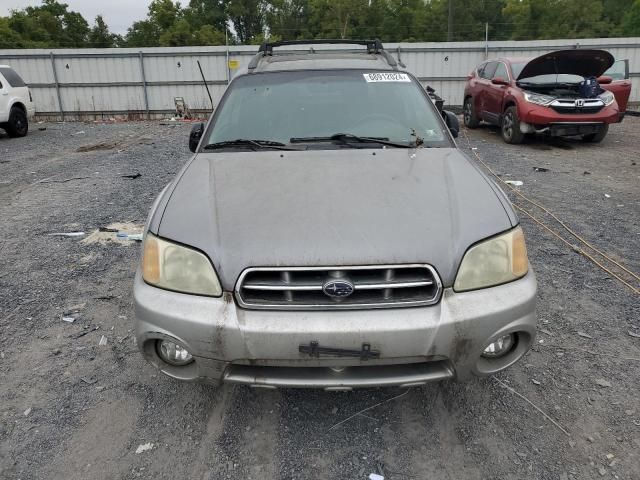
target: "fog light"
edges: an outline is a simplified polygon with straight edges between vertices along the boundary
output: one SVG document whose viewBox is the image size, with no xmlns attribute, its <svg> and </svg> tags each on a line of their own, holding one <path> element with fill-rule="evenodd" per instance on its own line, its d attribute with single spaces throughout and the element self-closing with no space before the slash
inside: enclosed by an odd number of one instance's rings
<svg viewBox="0 0 640 480">
<path fill-rule="evenodd" d="M 498 358 L 503 356 L 510 352 L 514 344 L 514 334 L 510 334 L 501 337 L 496 340 L 488 345 L 483 352 L 482 356 L 486 358 Z"/>
<path fill-rule="evenodd" d="M 193 361 L 192 355 L 183 347 L 173 342 L 165 340 L 162 340 L 157 343 L 157 352 L 162 360 L 172 365 L 179 366 L 187 365 Z"/>
</svg>

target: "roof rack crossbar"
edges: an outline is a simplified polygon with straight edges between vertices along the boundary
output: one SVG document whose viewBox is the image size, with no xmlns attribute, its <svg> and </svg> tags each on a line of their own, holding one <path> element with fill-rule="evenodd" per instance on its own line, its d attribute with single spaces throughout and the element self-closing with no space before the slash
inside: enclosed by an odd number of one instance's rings
<svg viewBox="0 0 640 480">
<path fill-rule="evenodd" d="M 261 45 L 257 54 L 253 57 L 248 66 L 249 71 L 254 71 L 262 58 L 273 55 L 273 49 L 278 47 L 304 45 L 336 45 L 340 44 L 347 45 L 358 45 L 367 46 L 367 54 L 379 54 L 386 60 L 389 65 L 395 69 L 398 69 L 398 63 L 392 55 L 384 49 L 383 45 L 379 39 L 371 40 L 355 40 L 333 39 L 320 39 L 318 40 L 301 40 L 281 41 L 269 43 L 266 42 Z"/>
</svg>

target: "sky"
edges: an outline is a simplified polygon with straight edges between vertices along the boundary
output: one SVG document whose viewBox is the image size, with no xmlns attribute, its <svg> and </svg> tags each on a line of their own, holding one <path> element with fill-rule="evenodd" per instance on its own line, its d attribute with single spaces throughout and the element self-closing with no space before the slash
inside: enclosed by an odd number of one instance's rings
<svg viewBox="0 0 640 480">
<path fill-rule="evenodd" d="M 145 18 L 148 5 L 152 0 L 59 0 L 59 3 L 65 3 L 69 5 L 69 10 L 80 12 L 91 26 L 95 18 L 98 14 L 102 14 L 112 33 L 125 34 L 128 28 L 135 21 Z M 0 16 L 7 16 L 12 9 L 21 9 L 27 6 L 36 6 L 41 4 L 41 0 L 0 0 Z"/>
</svg>

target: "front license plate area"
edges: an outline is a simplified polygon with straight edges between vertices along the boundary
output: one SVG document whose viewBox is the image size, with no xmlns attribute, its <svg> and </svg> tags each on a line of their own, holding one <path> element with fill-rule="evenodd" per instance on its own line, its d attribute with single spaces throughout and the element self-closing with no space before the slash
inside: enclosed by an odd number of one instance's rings
<svg viewBox="0 0 640 480">
<path fill-rule="evenodd" d="M 361 350 L 354 350 L 320 346 L 318 341 L 312 341 L 307 345 L 303 344 L 299 346 L 299 352 L 308 355 L 313 358 L 319 358 L 322 356 L 358 358 L 362 360 L 375 359 L 380 357 L 380 352 L 376 350 L 371 350 L 371 345 L 363 342 Z"/>
</svg>

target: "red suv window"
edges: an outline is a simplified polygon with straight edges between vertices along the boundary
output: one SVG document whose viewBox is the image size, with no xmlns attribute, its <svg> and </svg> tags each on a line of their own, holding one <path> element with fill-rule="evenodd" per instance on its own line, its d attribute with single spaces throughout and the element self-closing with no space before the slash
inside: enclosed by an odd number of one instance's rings
<svg viewBox="0 0 640 480">
<path fill-rule="evenodd" d="M 489 62 L 482 65 L 478 68 L 478 73 L 481 78 L 488 79 L 492 79 L 493 75 L 496 70 L 498 63 L 499 62 Z"/>
</svg>

